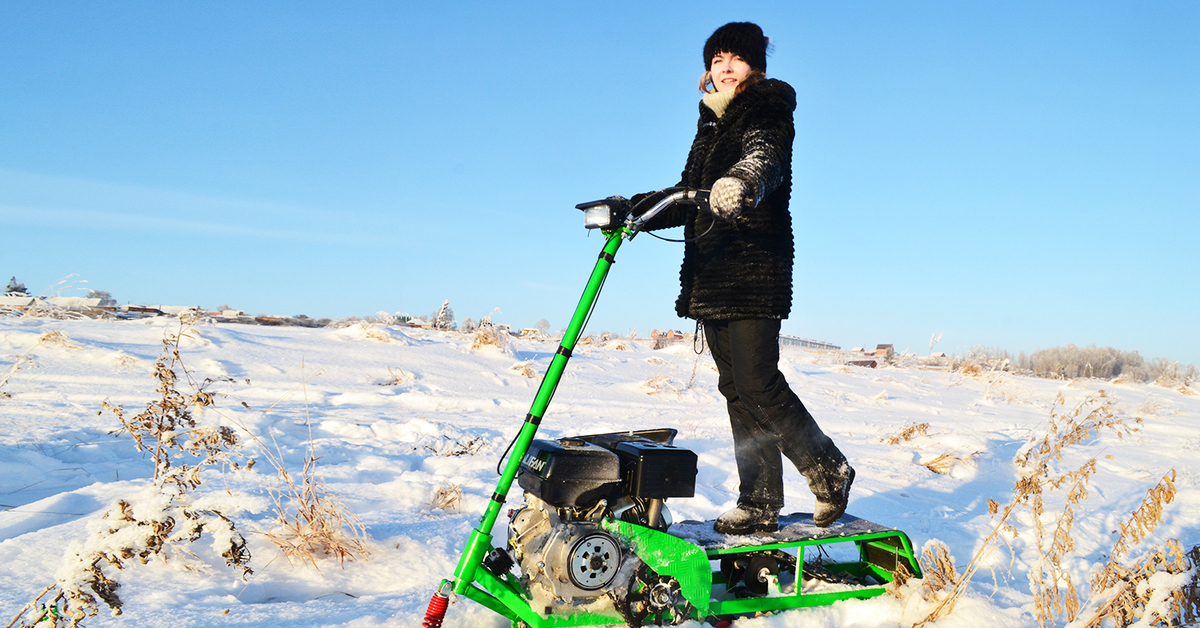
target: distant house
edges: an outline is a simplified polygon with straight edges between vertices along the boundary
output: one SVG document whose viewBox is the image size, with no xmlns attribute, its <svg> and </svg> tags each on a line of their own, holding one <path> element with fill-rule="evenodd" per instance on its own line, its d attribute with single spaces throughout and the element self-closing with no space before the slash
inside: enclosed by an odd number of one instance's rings
<svg viewBox="0 0 1200 628">
<path fill-rule="evenodd" d="M 49 297 L 44 300 L 52 305 L 65 308 L 89 308 L 98 307 L 103 299 L 99 298 L 71 297 Z"/>
<path fill-rule="evenodd" d="M 126 305 L 119 308 L 131 314 L 136 314 L 159 315 L 164 314 L 164 312 L 154 307 L 138 306 L 130 305 Z"/>
<path fill-rule="evenodd" d="M 657 330 L 652 330 L 651 334 L 651 338 L 656 339 L 660 338 L 671 339 L 683 339 L 684 337 L 683 332 L 676 330 L 667 330 L 663 331 Z"/>
<path fill-rule="evenodd" d="M 876 349 L 874 352 L 875 355 L 880 356 L 886 355 L 890 352 L 894 353 L 894 348 L 892 344 L 878 344 Z"/>
<path fill-rule="evenodd" d="M 782 346 L 798 346 L 808 349 L 812 349 L 828 351 L 839 351 L 840 347 L 831 343 L 813 340 L 782 334 L 779 335 L 779 344 Z"/>
<path fill-rule="evenodd" d="M 404 324 L 410 327 L 414 327 L 424 329 L 432 329 L 433 325 L 429 322 L 419 317 L 410 319 Z"/>
</svg>

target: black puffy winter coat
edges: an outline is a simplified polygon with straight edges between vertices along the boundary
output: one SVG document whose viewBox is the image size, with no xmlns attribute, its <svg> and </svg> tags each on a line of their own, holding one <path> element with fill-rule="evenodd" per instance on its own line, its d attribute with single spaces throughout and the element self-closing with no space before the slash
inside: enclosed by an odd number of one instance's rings
<svg viewBox="0 0 1200 628">
<path fill-rule="evenodd" d="M 647 227 L 657 229 L 683 225 L 687 241 L 680 273 L 681 292 L 676 304 L 677 315 L 700 320 L 787 319 L 791 308 L 794 247 L 789 206 L 791 187 L 791 159 L 794 134 L 793 114 L 796 104 L 795 90 L 785 82 L 766 78 L 751 85 L 729 103 L 722 118 L 702 102 L 697 132 L 679 185 L 709 189 L 720 177 L 731 176 L 741 178 L 756 194 L 757 206 L 744 210 L 736 220 L 726 222 L 687 206 L 678 206 L 656 217 Z"/>
</svg>

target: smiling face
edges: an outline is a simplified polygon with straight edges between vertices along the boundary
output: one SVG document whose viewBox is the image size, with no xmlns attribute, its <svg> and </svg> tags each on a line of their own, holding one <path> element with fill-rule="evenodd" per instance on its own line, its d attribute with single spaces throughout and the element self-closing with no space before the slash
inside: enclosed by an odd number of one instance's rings
<svg viewBox="0 0 1200 628">
<path fill-rule="evenodd" d="M 724 92 L 733 90 L 751 74 L 751 67 L 738 55 L 727 52 L 720 52 L 713 56 L 710 68 L 711 81 L 718 92 Z"/>
</svg>

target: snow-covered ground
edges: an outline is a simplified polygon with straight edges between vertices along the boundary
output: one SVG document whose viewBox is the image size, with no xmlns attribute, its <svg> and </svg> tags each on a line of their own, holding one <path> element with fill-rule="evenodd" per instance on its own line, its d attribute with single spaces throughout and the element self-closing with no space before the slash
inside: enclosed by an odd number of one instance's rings
<svg viewBox="0 0 1200 628">
<path fill-rule="evenodd" d="M 184 569 L 182 559 L 136 564 L 117 574 L 126 608 L 119 619 L 102 613 L 84 624 L 94 626 L 418 626 L 431 593 L 453 570 L 460 550 L 495 487 L 495 465 L 527 413 L 538 383 L 557 345 L 516 339 L 508 350 L 472 350 L 469 335 L 373 326 L 321 329 L 202 324 L 182 344 L 182 361 L 200 377 L 233 377 L 201 419 L 246 427 L 242 452 L 259 457 L 260 443 L 273 443 L 293 472 L 298 472 L 311 436 L 318 457 L 318 475 L 359 518 L 369 534 L 372 552 L 367 562 L 318 561 L 319 569 L 289 562 L 264 535 L 274 520 L 266 488 L 276 480 L 269 464 L 238 471 L 207 467 L 196 498 L 229 514 L 247 536 L 254 572 L 245 581 L 201 540 L 189 547 L 205 564 L 202 570 Z M 846 367 L 816 353 L 786 348 L 781 367 L 795 391 L 858 469 L 849 513 L 906 531 L 918 547 L 932 539 L 944 541 L 962 568 L 994 526 L 987 501 L 1009 502 L 1016 476 L 1014 457 L 1029 438 L 1043 434 L 1057 394 L 1066 397 L 1065 411 L 1104 389 L 1127 415 L 1144 418 L 1140 431 L 1121 439 L 1109 432 L 1068 449 L 1063 469 L 1096 456 L 1099 466 L 1073 531 L 1076 549 L 1064 562 L 1084 593 L 1089 572 L 1107 558 L 1119 526 L 1170 469 L 1176 469 L 1178 494 L 1148 544 L 1175 537 L 1187 547 L 1200 543 L 1200 397 L 1153 385 L 1031 379 L 1000 373 L 973 377 L 937 370 Z M 137 412 L 154 397 L 153 367 L 165 335 L 178 330 L 178 320 L 160 318 L 137 321 L 66 321 L 0 317 L 0 619 L 6 620 L 53 580 L 69 549 L 87 536 L 88 524 L 117 499 L 138 493 L 153 475 L 153 467 L 101 405 L 105 400 Z M 734 504 L 737 492 L 730 433 L 710 357 L 695 355 L 689 343 L 655 351 L 642 344 L 577 348 L 538 435 L 542 437 L 659 427 L 678 429 L 677 444 L 696 451 L 700 466 L 695 497 L 668 503 L 675 519 L 712 519 Z M 1038 557 L 1026 531 L 988 561 L 957 608 L 940 626 L 1035 626 L 1027 571 Z M 887 596 L 736 622 L 739 627 L 896 626 L 914 620 L 902 599 Z M 501 627 L 507 623 L 469 600 L 459 600 L 445 617 L 448 628 Z M 798 474 L 788 471 L 786 511 L 812 511 L 811 497 Z M 453 485 L 465 494 L 455 512 L 430 509 L 435 492 Z M 928 433 L 894 445 L 882 441 L 906 426 L 929 423 Z M 964 460 L 941 475 L 921 465 L 943 453 Z M 1061 510 L 1060 496 L 1047 502 L 1048 517 Z M 50 330 L 66 335 L 39 344 Z M 521 500 L 515 484 L 509 502 Z"/>
</svg>

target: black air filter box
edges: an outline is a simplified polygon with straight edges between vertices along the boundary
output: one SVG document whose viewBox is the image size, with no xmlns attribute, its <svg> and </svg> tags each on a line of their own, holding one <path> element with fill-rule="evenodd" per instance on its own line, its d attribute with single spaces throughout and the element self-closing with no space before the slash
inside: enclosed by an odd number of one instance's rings
<svg viewBox="0 0 1200 628">
<path fill-rule="evenodd" d="M 671 445 L 645 441 L 628 441 L 619 443 L 614 447 L 621 461 L 621 470 L 626 492 L 634 496 L 651 499 L 661 499 L 677 497 L 690 497 L 694 495 L 695 478 L 697 474 L 697 455 L 692 451 Z"/>
<path fill-rule="evenodd" d="M 577 439 L 565 438 L 556 441 L 544 440 L 533 440 L 521 464 L 517 479 L 520 486 L 526 491 L 555 507 L 591 505 L 601 498 L 608 498 L 621 487 L 621 466 L 619 456 L 606 449 Z"/>
</svg>

